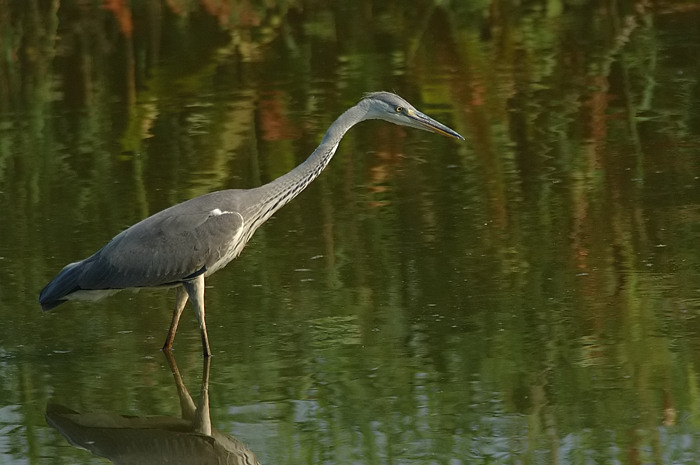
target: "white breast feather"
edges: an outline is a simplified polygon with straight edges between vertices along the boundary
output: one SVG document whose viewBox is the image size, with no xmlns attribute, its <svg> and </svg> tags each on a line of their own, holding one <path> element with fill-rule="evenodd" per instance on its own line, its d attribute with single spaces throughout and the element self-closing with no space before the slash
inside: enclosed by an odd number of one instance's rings
<svg viewBox="0 0 700 465">
<path fill-rule="evenodd" d="M 223 211 L 218 208 L 214 208 L 210 213 L 211 216 L 218 216 L 226 214 L 234 214 L 239 216 L 241 221 L 241 226 L 231 238 L 227 245 L 222 248 L 220 258 L 206 271 L 206 276 L 210 275 L 222 268 L 239 255 L 245 245 L 240 243 L 241 237 L 245 228 L 245 223 L 241 214 L 237 212 L 227 211 Z"/>
</svg>

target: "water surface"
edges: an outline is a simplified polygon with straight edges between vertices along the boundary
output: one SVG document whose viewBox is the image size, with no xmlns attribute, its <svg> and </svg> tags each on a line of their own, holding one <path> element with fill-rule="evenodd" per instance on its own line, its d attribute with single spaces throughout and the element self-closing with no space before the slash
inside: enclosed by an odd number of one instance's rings
<svg viewBox="0 0 700 465">
<path fill-rule="evenodd" d="M 700 119 L 698 9 L 696 4 L 631 2 L 438 5 L 428 2 L 273 2 L 216 7 L 215 2 L 144 2 L 92 4 L 69 2 L 9 6 L 1 15 L 0 123 L 0 335 L 0 463 L 110 463 L 71 444 L 45 417 L 59 405 L 71 412 L 143 419 L 180 417 L 177 385 L 161 349 L 175 295 L 162 291 L 125 292 L 96 303 L 70 303 L 42 315 L 37 293 L 64 265 L 91 254 L 121 230 L 164 207 L 216 189 L 256 187 L 288 171 L 313 151 L 329 124 L 367 91 L 392 90 L 467 137 L 464 143 L 380 122 L 366 122 L 349 132 L 323 176 L 259 230 L 240 258 L 207 281 L 208 332 L 214 354 L 208 383 L 212 429 L 241 441 L 263 463 L 442 463 L 698 463 L 700 459 L 700 240 Z M 175 358 L 185 384 L 197 402 L 203 365 L 195 317 L 188 308 L 175 341 Z"/>
</svg>

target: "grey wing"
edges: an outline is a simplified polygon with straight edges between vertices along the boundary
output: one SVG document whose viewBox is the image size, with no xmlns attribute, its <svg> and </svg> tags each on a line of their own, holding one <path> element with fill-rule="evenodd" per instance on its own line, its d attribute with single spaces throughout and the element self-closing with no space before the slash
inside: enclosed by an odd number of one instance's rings
<svg viewBox="0 0 700 465">
<path fill-rule="evenodd" d="M 242 216 L 236 212 L 206 209 L 191 210 L 194 205 L 186 203 L 163 211 L 146 219 L 122 232 L 94 255 L 85 260 L 86 266 L 78 283 L 81 289 L 120 289 L 134 287 L 153 287 L 177 283 L 203 273 L 225 254 L 228 248 L 243 226 Z"/>
</svg>

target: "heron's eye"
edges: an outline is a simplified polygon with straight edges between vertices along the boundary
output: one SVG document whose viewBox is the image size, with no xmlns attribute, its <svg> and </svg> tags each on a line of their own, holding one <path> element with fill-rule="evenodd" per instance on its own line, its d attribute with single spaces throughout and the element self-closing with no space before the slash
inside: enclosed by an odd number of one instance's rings
<svg viewBox="0 0 700 465">
<path fill-rule="evenodd" d="M 403 107 L 399 106 L 396 106 L 395 109 L 396 113 L 400 113 L 404 111 Z"/>
</svg>

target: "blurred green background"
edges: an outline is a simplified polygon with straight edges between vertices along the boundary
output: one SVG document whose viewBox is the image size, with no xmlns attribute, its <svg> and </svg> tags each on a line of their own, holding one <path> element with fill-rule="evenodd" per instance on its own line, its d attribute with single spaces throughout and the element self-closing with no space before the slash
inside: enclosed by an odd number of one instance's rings
<svg viewBox="0 0 700 465">
<path fill-rule="evenodd" d="M 212 350 L 211 413 L 216 428 L 245 442 L 263 464 L 472 464 L 699 463 L 700 459 L 700 5 L 697 1 L 466 1 L 0 0 L 0 365 L 0 463 L 105 463 L 72 446 L 43 420 L 47 402 L 59 402 L 79 411 L 105 411 L 134 416 L 178 415 L 179 409 L 168 365 L 159 351 L 169 324 L 173 293 L 161 291 L 126 292 L 97 303 L 71 303 L 42 315 L 37 292 L 65 265 L 91 254 L 122 229 L 167 206 L 215 189 L 255 187 L 289 170 L 311 153 L 332 121 L 369 91 L 391 90 L 467 137 L 464 143 L 375 121 L 351 129 L 324 175 L 260 229 L 240 258 L 208 280 L 207 311 Z M 175 342 L 175 354 L 186 381 L 196 387 L 202 364 L 196 321 L 188 309 Z"/>
</svg>

